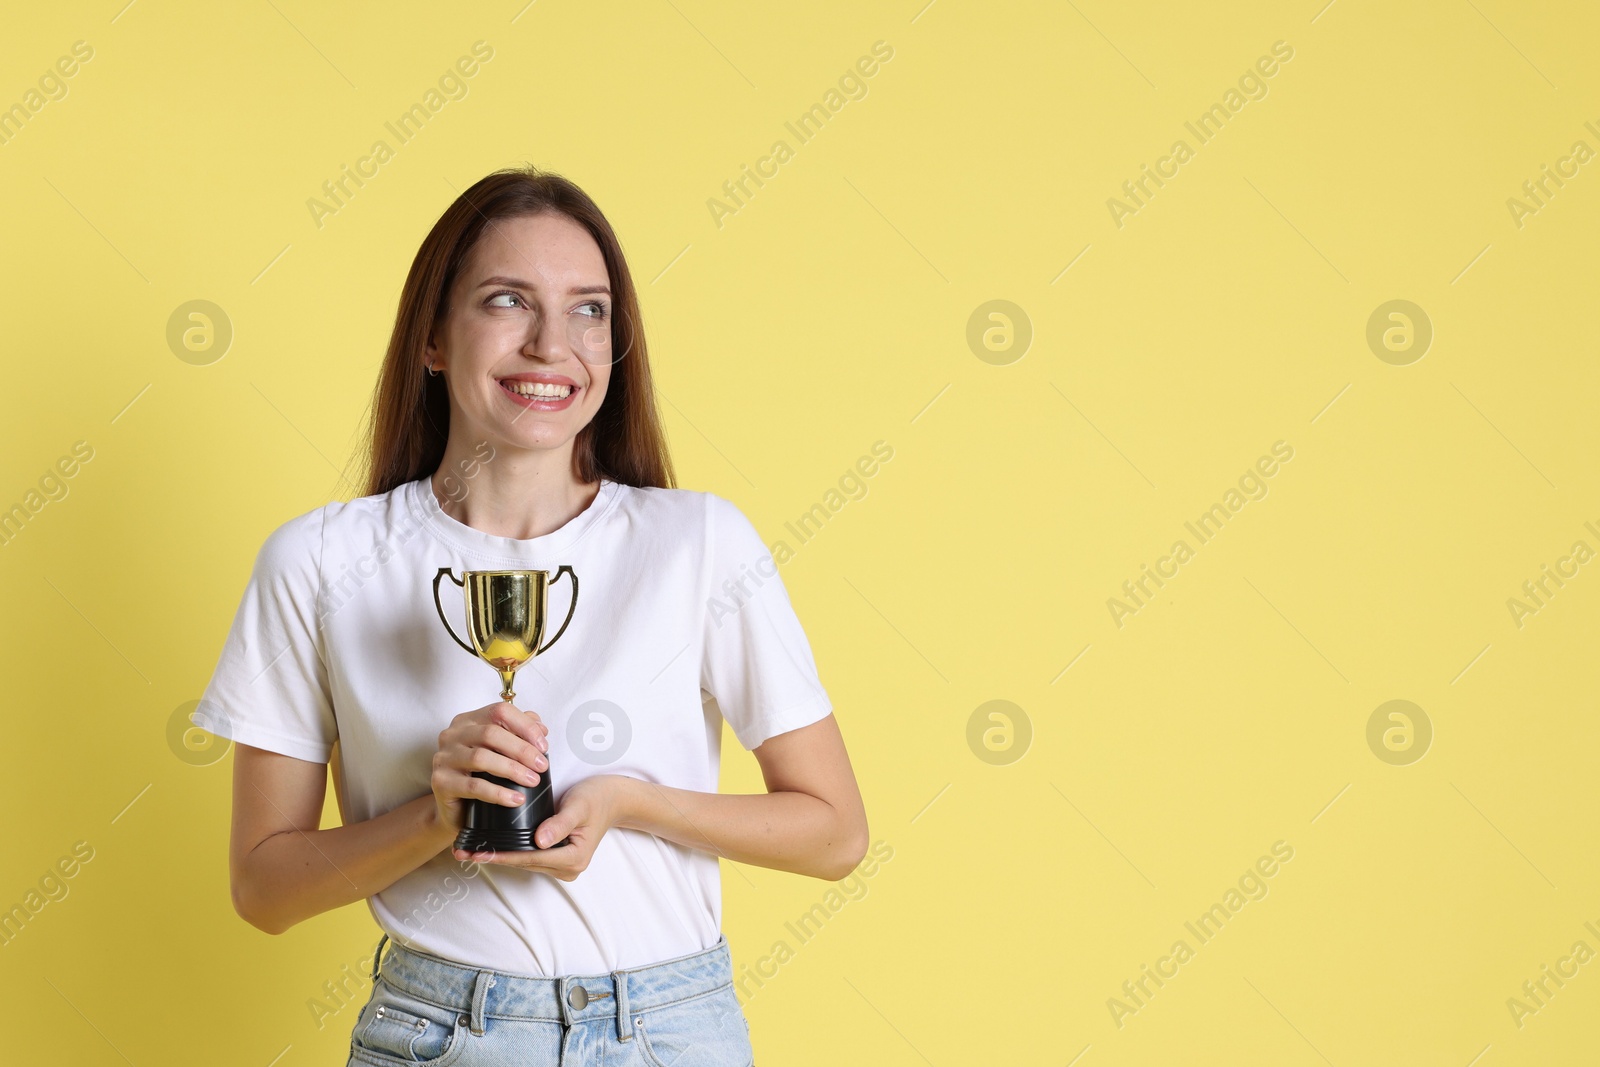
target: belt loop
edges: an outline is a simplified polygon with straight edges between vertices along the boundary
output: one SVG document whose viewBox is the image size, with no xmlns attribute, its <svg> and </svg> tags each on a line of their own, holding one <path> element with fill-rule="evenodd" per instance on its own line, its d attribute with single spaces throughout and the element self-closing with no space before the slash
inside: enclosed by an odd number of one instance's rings
<svg viewBox="0 0 1600 1067">
<path fill-rule="evenodd" d="M 628 996 L 627 971 L 616 971 L 612 973 L 614 985 L 615 1007 L 617 1012 L 618 1032 L 618 1042 L 626 1042 L 632 1039 L 632 1019 Z"/>
<path fill-rule="evenodd" d="M 494 984 L 494 973 L 488 970 L 479 970 L 476 976 L 472 997 L 470 1023 L 472 1034 L 482 1036 L 485 1031 L 485 1004 L 488 989 Z"/>
<path fill-rule="evenodd" d="M 570 1027 L 574 1021 L 568 998 L 569 990 L 569 982 L 567 976 L 554 976 L 553 980 L 560 1020 L 563 1027 Z"/>
<path fill-rule="evenodd" d="M 371 975 L 374 984 L 378 978 L 381 955 L 385 944 L 390 938 L 385 930 L 381 937 L 373 957 L 373 963 Z"/>
</svg>

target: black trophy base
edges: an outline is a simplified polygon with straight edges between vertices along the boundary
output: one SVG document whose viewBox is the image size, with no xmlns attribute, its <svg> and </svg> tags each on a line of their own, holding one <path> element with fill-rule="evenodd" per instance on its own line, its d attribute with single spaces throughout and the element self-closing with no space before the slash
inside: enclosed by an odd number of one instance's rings
<svg viewBox="0 0 1600 1067">
<path fill-rule="evenodd" d="M 543 850 L 534 843 L 534 829 L 522 829 L 493 830 L 483 828 L 464 827 L 458 835 L 453 847 L 469 852 L 502 852 Z M 569 837 L 549 847 L 560 847 L 571 843 Z"/>
<path fill-rule="evenodd" d="M 516 808 L 472 798 L 466 802 L 464 824 L 456 838 L 454 848 L 470 852 L 509 852 L 542 850 L 534 841 L 535 830 L 556 813 L 547 773 L 537 786 L 528 786 L 485 771 L 474 771 L 473 776 L 521 793 L 525 798 L 524 803 Z M 550 847 L 558 847 L 571 843 L 568 837 Z"/>
</svg>

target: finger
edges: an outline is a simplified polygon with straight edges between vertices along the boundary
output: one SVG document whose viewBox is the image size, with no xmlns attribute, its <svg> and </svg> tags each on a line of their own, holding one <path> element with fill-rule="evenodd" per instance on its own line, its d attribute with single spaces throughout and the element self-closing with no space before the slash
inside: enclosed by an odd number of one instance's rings
<svg viewBox="0 0 1600 1067">
<path fill-rule="evenodd" d="M 578 870 L 580 847 L 574 843 L 557 848 L 496 853 L 476 853 L 472 857 L 475 862 L 488 862 L 525 869 L 542 871 L 558 877 L 575 876 Z"/>
<path fill-rule="evenodd" d="M 576 828 L 580 821 L 578 814 L 568 807 L 540 823 L 535 831 L 534 840 L 541 850 L 550 851 L 560 851 L 560 849 L 551 850 L 551 846 L 569 836 L 572 829 Z M 561 848 L 574 847 L 569 845 Z"/>
<path fill-rule="evenodd" d="M 537 712 L 517 708 L 506 702 L 501 702 L 502 713 L 510 720 L 509 729 L 536 745 L 544 752 L 548 752 L 549 748 L 547 740 L 548 728 Z"/>
<path fill-rule="evenodd" d="M 507 806 L 520 806 L 528 799 L 520 792 L 458 770 L 449 770 L 441 776 L 441 783 L 449 795 L 456 797 L 473 798 Z"/>
<path fill-rule="evenodd" d="M 542 719 L 537 712 L 519 708 L 507 701 L 500 701 L 488 706 L 490 714 L 489 718 L 497 720 L 502 716 L 531 728 L 542 725 Z"/>
<path fill-rule="evenodd" d="M 548 751 L 548 744 L 543 740 L 548 732 L 541 723 L 531 723 L 519 709 L 502 701 L 472 736 L 477 743 L 487 745 L 533 767 L 536 756 Z"/>
<path fill-rule="evenodd" d="M 496 724 L 484 723 L 462 734 L 457 743 L 458 747 L 450 758 L 464 763 L 473 750 L 480 749 L 499 754 L 537 773 L 548 769 L 548 762 L 539 748 L 523 738 Z M 505 777 L 520 777 L 506 773 Z M 491 769 L 486 766 L 474 769 Z"/>
<path fill-rule="evenodd" d="M 447 758 L 447 766 L 468 771 L 483 771 L 530 786 L 537 785 L 541 778 L 541 772 L 548 768 L 548 763 L 539 753 L 535 752 L 532 767 L 493 749 L 484 747 L 473 747 L 453 752 Z"/>
<path fill-rule="evenodd" d="M 509 867 L 525 868 L 524 864 L 518 862 L 513 858 L 521 853 L 503 853 L 492 850 L 483 852 L 468 852 L 461 850 L 456 850 L 456 857 L 459 862 L 470 864 L 493 864 Z"/>
<path fill-rule="evenodd" d="M 456 848 L 452 850 L 456 853 L 458 859 L 466 860 L 470 859 L 476 862 L 490 862 L 498 855 L 497 850 L 490 848 L 485 850 L 471 851 Z"/>
</svg>

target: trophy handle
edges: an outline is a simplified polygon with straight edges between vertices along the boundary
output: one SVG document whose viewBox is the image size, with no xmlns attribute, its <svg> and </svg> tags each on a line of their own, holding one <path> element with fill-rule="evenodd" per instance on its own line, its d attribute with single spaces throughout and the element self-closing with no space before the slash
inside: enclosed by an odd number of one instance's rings
<svg viewBox="0 0 1600 1067">
<path fill-rule="evenodd" d="M 474 655 L 478 655 L 477 651 L 457 636 L 444 614 L 439 594 L 439 581 L 447 575 L 453 583 L 464 589 L 464 579 L 457 580 L 448 566 L 440 568 L 433 581 L 433 594 L 438 615 L 452 639 L 469 653 Z"/>
<path fill-rule="evenodd" d="M 535 655 L 541 654 L 550 648 L 562 635 L 573 617 L 578 597 L 578 581 L 575 573 L 569 565 L 562 565 L 549 585 L 559 581 L 562 574 L 566 574 L 571 580 L 573 587 L 573 592 L 567 615 L 560 628 L 544 645 L 536 650 Z"/>
</svg>

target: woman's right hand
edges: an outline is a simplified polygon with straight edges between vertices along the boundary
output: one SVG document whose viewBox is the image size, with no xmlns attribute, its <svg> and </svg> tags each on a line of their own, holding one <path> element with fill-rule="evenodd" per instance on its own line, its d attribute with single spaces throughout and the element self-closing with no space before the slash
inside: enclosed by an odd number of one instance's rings
<svg viewBox="0 0 1600 1067">
<path fill-rule="evenodd" d="M 464 800 L 472 798 L 514 807 L 525 802 L 523 794 L 472 775 L 474 771 L 482 771 L 532 786 L 537 784 L 548 767 L 548 731 L 536 713 L 523 711 L 506 701 L 499 701 L 456 716 L 438 738 L 439 747 L 433 758 L 431 781 L 438 822 L 458 834 L 464 823 Z"/>
</svg>

